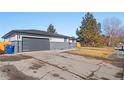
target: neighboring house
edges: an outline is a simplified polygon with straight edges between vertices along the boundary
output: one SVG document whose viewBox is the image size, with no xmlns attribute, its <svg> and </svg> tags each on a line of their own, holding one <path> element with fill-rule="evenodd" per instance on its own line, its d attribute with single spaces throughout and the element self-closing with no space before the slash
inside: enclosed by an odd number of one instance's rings
<svg viewBox="0 0 124 93">
<path fill-rule="evenodd" d="M 57 34 L 50 33 L 45 31 L 31 29 L 29 30 L 13 30 L 9 32 L 2 37 L 4 40 L 5 41 L 11 41 L 15 46 L 14 51 L 15 53 L 20 52 L 36 51 L 45 50 L 51 50 L 62 49 L 66 49 L 70 46 L 70 42 L 69 38 L 71 37 L 68 36 Z"/>
</svg>

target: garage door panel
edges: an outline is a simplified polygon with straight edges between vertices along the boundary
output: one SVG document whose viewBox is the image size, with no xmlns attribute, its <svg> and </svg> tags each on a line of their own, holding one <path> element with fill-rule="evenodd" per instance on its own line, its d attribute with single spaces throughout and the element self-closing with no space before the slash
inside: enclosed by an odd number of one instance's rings
<svg viewBox="0 0 124 93">
<path fill-rule="evenodd" d="M 23 52 L 32 51 L 36 51 L 45 50 L 49 50 L 50 48 L 50 46 L 49 39 L 45 38 L 35 38 L 27 37 L 23 37 L 22 40 L 22 50 Z"/>
</svg>

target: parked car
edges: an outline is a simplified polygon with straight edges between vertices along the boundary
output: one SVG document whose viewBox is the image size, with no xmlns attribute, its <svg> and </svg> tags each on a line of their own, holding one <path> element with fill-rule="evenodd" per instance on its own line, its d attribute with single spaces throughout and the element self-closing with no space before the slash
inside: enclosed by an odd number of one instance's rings
<svg viewBox="0 0 124 93">
<path fill-rule="evenodd" d="M 119 44 L 118 46 L 114 48 L 115 50 L 124 51 L 124 44 Z"/>
</svg>

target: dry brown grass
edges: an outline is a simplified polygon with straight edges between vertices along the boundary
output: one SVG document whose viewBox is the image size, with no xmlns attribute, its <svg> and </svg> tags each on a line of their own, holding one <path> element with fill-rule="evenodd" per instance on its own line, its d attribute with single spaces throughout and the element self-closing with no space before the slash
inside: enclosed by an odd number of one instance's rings
<svg viewBox="0 0 124 93">
<path fill-rule="evenodd" d="M 98 59 L 99 60 L 103 60 L 101 61 L 106 62 L 118 67 L 124 67 L 124 61 L 123 63 L 124 58 L 122 57 L 123 58 L 118 57 L 117 53 L 116 55 L 116 50 L 115 50 L 112 48 L 108 47 L 102 48 L 88 47 L 83 47 L 72 51 L 66 52 L 74 55 L 86 56 L 85 57 Z M 123 57 L 123 54 L 119 54 L 122 55 Z"/>
<path fill-rule="evenodd" d="M 114 49 L 112 48 L 106 47 L 108 48 L 102 48 L 88 47 L 82 47 L 82 48 L 72 51 L 71 52 L 71 53 L 81 55 L 91 56 L 96 57 L 106 58 L 112 55 L 114 51 Z"/>
</svg>

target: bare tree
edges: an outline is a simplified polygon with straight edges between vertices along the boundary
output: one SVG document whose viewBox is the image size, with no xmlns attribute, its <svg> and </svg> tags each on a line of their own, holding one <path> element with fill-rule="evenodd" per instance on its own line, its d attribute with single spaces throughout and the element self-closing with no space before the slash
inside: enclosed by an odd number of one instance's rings
<svg viewBox="0 0 124 93">
<path fill-rule="evenodd" d="M 118 32 L 118 35 L 120 38 L 121 43 L 124 43 L 124 27 L 122 26 Z"/>
<path fill-rule="evenodd" d="M 108 18 L 104 20 L 103 24 L 103 28 L 106 33 L 106 35 L 108 38 L 108 46 L 112 46 L 116 44 L 115 43 L 119 42 L 119 38 L 118 40 L 119 36 L 119 35 L 121 27 L 121 20 L 117 19 L 118 18 L 114 18 L 108 19 Z"/>
</svg>

